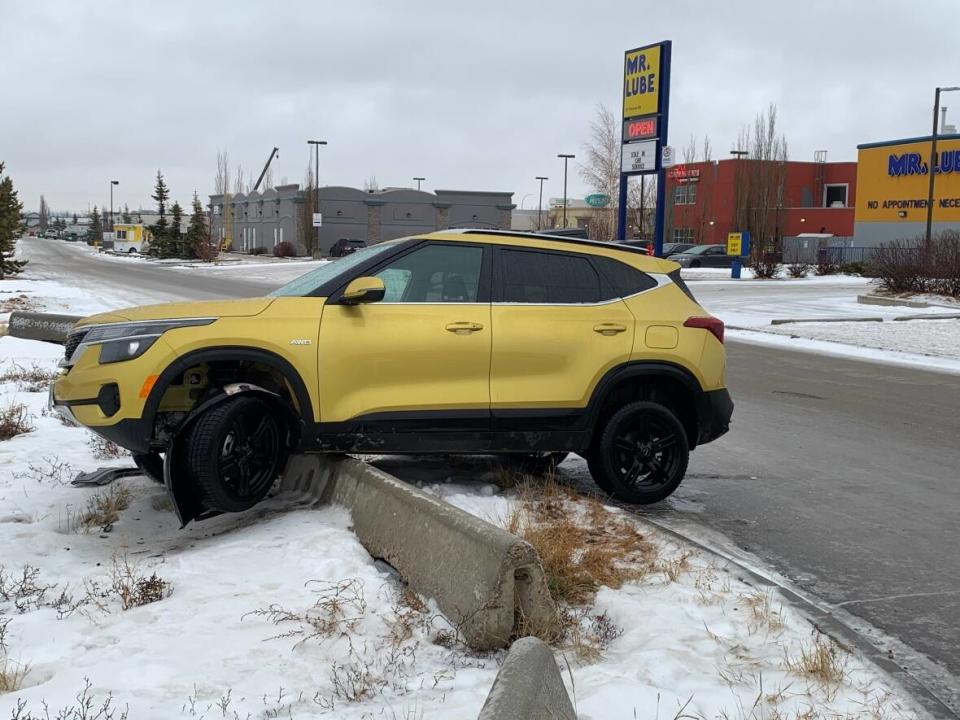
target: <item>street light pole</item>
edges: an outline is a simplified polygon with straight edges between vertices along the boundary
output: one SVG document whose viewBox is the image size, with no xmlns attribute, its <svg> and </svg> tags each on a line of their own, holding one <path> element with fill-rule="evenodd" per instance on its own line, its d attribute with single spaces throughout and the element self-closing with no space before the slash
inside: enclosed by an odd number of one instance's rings
<svg viewBox="0 0 960 720">
<path fill-rule="evenodd" d="M 931 243 L 934 195 L 936 159 L 940 98 L 941 92 L 958 91 L 960 87 L 937 87 L 935 91 L 935 101 L 933 113 L 933 126 L 931 140 L 931 149 L 928 170 L 929 175 L 925 237 L 925 248 L 929 248 Z"/>
<path fill-rule="evenodd" d="M 563 227 L 567 228 L 567 167 L 569 159 L 572 159 L 576 156 L 572 154 L 558 154 L 557 158 L 562 158 L 564 162 L 563 211 L 562 221 L 563 223 Z"/>
<path fill-rule="evenodd" d="M 545 176 L 536 176 L 536 178 L 540 184 L 539 190 L 538 213 L 537 231 L 542 229 L 541 221 L 542 213 L 542 207 L 543 185 L 544 181 L 548 180 L 549 178 Z"/>
<path fill-rule="evenodd" d="M 322 145 L 327 145 L 327 141 L 323 140 L 308 140 L 308 145 L 313 145 L 315 148 L 315 198 L 314 213 L 319 212 L 319 147 Z M 320 227 L 316 227 L 316 241 L 314 251 L 318 250 L 320 245 Z"/>
<path fill-rule="evenodd" d="M 119 181 L 115 180 L 110 180 L 110 210 L 109 231 L 112 235 L 113 231 L 113 187 L 119 184 Z"/>
<path fill-rule="evenodd" d="M 426 178 L 422 177 L 413 177 L 415 178 L 411 178 L 417 182 L 417 190 L 420 191 L 421 187 L 421 181 L 425 181 Z"/>
</svg>

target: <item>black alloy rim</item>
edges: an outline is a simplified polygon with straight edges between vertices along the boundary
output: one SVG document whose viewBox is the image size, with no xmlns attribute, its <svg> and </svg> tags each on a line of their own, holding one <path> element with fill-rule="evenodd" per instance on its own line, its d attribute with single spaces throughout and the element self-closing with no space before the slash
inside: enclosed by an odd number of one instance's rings
<svg viewBox="0 0 960 720">
<path fill-rule="evenodd" d="M 671 424 L 656 416 L 642 413 L 622 423 L 614 440 L 614 463 L 621 481 L 626 485 L 640 489 L 657 489 L 665 485 L 675 476 L 680 460 L 680 440 Z"/>
<path fill-rule="evenodd" d="M 247 498 L 257 496 L 267 489 L 275 480 L 277 459 L 280 446 L 280 432 L 276 421 L 271 415 L 248 413 L 235 419 L 225 435 L 218 460 L 218 468 L 221 480 L 228 489 L 239 498 Z"/>
</svg>

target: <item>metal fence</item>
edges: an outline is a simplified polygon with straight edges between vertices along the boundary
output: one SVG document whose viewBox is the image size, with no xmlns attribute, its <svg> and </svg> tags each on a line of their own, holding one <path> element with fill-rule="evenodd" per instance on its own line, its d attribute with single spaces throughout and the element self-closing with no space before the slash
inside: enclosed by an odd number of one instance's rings
<svg viewBox="0 0 960 720">
<path fill-rule="evenodd" d="M 825 263 L 840 265 L 850 263 L 860 263 L 869 261 L 877 251 L 878 247 L 862 246 L 853 246 L 853 237 L 806 237 L 795 236 L 783 238 L 782 261 L 786 263 L 806 263 L 810 264 Z"/>
</svg>

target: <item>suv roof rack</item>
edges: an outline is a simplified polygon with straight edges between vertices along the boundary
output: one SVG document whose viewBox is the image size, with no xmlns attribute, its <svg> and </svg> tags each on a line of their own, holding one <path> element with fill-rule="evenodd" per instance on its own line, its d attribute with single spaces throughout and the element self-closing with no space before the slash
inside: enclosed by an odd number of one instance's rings
<svg viewBox="0 0 960 720">
<path fill-rule="evenodd" d="M 442 232 L 457 232 L 465 234 L 483 234 L 507 237 L 553 241 L 594 247 L 609 248 L 627 252 L 637 253 L 648 256 L 644 249 L 627 245 L 625 243 L 597 241 L 579 238 L 530 232 L 503 230 L 471 229 L 458 229 L 456 230 L 447 230 Z"/>
</svg>

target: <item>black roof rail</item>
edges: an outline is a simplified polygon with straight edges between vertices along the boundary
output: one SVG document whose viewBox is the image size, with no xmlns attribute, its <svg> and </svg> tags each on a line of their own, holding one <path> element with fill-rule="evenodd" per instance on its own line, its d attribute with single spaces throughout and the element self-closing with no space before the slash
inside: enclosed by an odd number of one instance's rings
<svg viewBox="0 0 960 720">
<path fill-rule="evenodd" d="M 648 256 L 646 250 L 617 242 L 597 241 L 579 238 L 553 235 L 531 232 L 500 230 L 470 229 L 462 229 L 455 231 L 465 234 L 481 234 L 529 239 L 545 240 L 592 247 L 613 249 L 621 251 L 637 253 Z"/>
</svg>

